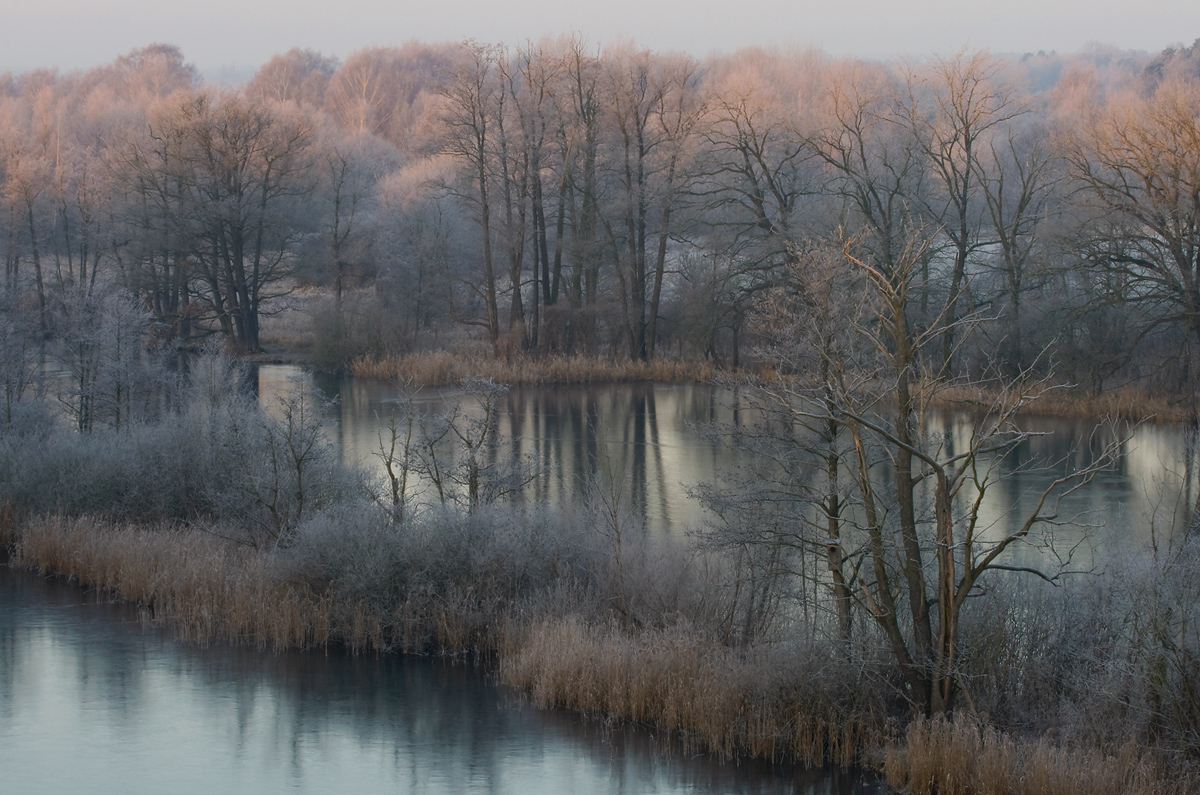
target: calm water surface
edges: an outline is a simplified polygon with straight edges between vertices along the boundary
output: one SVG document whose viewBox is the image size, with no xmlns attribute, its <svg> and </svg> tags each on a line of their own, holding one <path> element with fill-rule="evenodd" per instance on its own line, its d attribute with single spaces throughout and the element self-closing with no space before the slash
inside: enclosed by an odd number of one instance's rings
<svg viewBox="0 0 1200 795">
<path fill-rule="evenodd" d="M 763 764 L 730 765 L 674 753 L 640 730 L 609 731 L 571 714 L 525 707 L 513 692 L 493 684 L 476 669 L 417 658 L 294 653 L 272 654 L 222 646 L 202 648 L 177 642 L 162 632 L 143 630 L 132 607 L 100 601 L 79 589 L 0 566 L 0 788 L 5 792 L 159 793 L 476 793 L 760 793 L 863 795 L 885 791 L 852 776 Z"/>
<path fill-rule="evenodd" d="M 595 386 L 515 388 L 500 400 L 498 429 L 511 454 L 534 456 L 544 473 L 526 490 L 526 499 L 565 505 L 576 499 L 582 483 L 598 476 L 615 483 L 651 532 L 680 533 L 707 520 L 703 508 L 689 496 L 689 489 L 703 482 L 719 482 L 748 455 L 714 440 L 704 429 L 754 422 L 756 415 L 728 389 L 706 385 L 620 384 Z M 1147 424 L 1120 430 L 1122 457 L 1087 485 L 1064 500 L 1059 517 L 1069 523 L 1053 530 L 1063 555 L 1081 540 L 1086 548 L 1075 553 L 1090 560 L 1093 548 L 1101 552 L 1148 543 L 1152 532 L 1164 532 L 1195 509 L 1200 491 L 1200 464 L 1195 436 L 1177 424 Z M 1034 417 L 1023 419 L 1025 428 L 1038 434 L 998 466 L 981 513 L 982 524 L 993 537 L 1010 532 L 1020 524 L 1042 490 L 1058 475 L 1089 465 L 1112 434 L 1088 420 Z M 338 403 L 331 409 L 330 430 L 346 459 L 383 472 L 375 456 L 383 422 L 402 400 L 393 385 L 368 380 L 317 378 L 315 383 Z M 262 367 L 257 375 L 261 398 L 266 401 L 290 388 L 290 378 L 309 378 L 296 366 Z M 962 445 L 970 432 L 971 418 L 964 413 L 948 413 L 938 420 L 949 443 Z M 460 396 L 451 390 L 423 389 L 415 403 L 424 411 L 440 412 Z"/>
</svg>

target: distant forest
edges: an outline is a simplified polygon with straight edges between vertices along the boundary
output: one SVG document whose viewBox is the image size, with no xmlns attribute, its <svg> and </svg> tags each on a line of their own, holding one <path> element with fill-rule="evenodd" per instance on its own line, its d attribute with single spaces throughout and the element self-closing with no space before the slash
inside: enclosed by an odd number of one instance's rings
<svg viewBox="0 0 1200 795">
<path fill-rule="evenodd" d="M 1200 44 L 1153 54 L 1099 48 L 1073 55 L 1000 56 L 970 51 L 913 62 L 843 61 L 812 51 L 748 49 L 703 60 L 624 45 L 599 49 L 575 38 L 513 47 L 476 43 L 369 48 L 340 61 L 298 48 L 272 58 L 241 87 L 206 86 L 176 47 L 154 44 L 87 72 L 0 74 L 0 244 L 5 262 L 0 307 L 46 338 L 89 327 L 99 295 L 132 293 L 159 341 L 185 347 L 220 333 L 239 351 L 258 352 L 270 317 L 298 305 L 311 314 L 321 355 L 330 366 L 439 346 L 474 345 L 500 355 L 557 353 L 704 359 L 735 366 L 754 351 L 772 300 L 803 298 L 821 264 L 849 259 L 867 268 L 913 267 L 905 306 L 915 330 L 938 338 L 933 365 L 946 375 L 1048 369 L 1092 390 L 1137 381 L 1172 390 L 1190 388 L 1200 330 Z"/>
</svg>

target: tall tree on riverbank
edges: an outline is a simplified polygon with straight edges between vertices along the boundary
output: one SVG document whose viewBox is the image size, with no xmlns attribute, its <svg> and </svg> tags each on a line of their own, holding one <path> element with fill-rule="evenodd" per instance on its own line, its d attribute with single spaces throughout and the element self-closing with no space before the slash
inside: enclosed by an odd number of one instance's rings
<svg viewBox="0 0 1200 795">
<path fill-rule="evenodd" d="M 911 196 L 912 201 L 920 202 L 928 224 L 939 226 L 949 245 L 951 264 L 942 323 L 941 367 L 947 376 L 955 372 L 954 361 L 956 345 L 961 339 L 958 324 L 963 315 L 973 310 L 969 305 L 970 283 L 969 261 L 979 249 L 992 243 L 985 231 L 982 189 L 987 161 L 983 157 L 993 132 L 1023 112 L 1022 106 L 1014 99 L 1014 89 L 999 78 L 1001 62 L 987 53 L 961 51 L 950 58 L 936 58 L 926 69 L 907 74 L 903 99 L 897 111 L 897 120 L 907 128 L 917 149 L 925 159 L 929 186 Z"/>
<path fill-rule="evenodd" d="M 302 230 L 295 202 L 310 192 L 312 125 L 287 109 L 261 106 L 235 95 L 200 92 L 166 104 L 150 122 L 149 142 L 177 140 L 177 150 L 159 157 L 138 160 L 152 171 L 143 175 L 145 182 L 161 184 L 168 202 L 174 203 L 189 237 L 182 252 L 195 269 L 194 294 L 236 348 L 251 352 L 259 350 L 260 317 L 264 304 L 284 290 L 280 280 L 294 269 L 294 251 Z M 161 218 L 164 224 L 175 224 L 173 219 Z M 154 173 L 162 165 L 169 173 Z"/>
<path fill-rule="evenodd" d="M 1104 292 L 1098 300 L 1144 306 L 1151 319 L 1143 334 L 1164 323 L 1174 326 L 1185 340 L 1182 351 L 1184 388 L 1194 391 L 1197 372 L 1196 347 L 1200 340 L 1200 85 L 1193 83 L 1164 83 L 1150 99 L 1127 99 L 1123 104 L 1104 109 L 1074 133 L 1068 150 L 1073 176 L 1092 199 L 1097 209 L 1081 230 L 1088 262 L 1100 271 Z"/>
<path fill-rule="evenodd" d="M 453 72 L 442 94 L 448 106 L 442 120 L 448 132 L 443 145 L 446 153 L 470 165 L 464 187 L 446 186 L 471 206 L 480 230 L 481 250 L 481 278 L 471 283 L 472 288 L 483 300 L 486 318 L 482 323 L 494 348 L 498 345 L 500 336 L 497 288 L 493 248 L 492 217 L 492 161 L 495 111 L 503 91 L 496 74 L 498 49 L 470 42 L 464 46 L 462 59 Z"/>
<path fill-rule="evenodd" d="M 616 268 L 624 319 L 624 330 L 630 358 L 648 359 L 654 354 L 669 244 L 680 229 L 674 219 L 686 187 L 691 149 L 704 108 L 699 89 L 698 65 L 686 58 L 656 58 L 648 50 L 619 52 L 609 57 L 605 78 L 603 98 L 608 109 L 611 154 L 608 169 L 614 185 L 614 203 L 604 222 L 607 243 Z"/>
</svg>

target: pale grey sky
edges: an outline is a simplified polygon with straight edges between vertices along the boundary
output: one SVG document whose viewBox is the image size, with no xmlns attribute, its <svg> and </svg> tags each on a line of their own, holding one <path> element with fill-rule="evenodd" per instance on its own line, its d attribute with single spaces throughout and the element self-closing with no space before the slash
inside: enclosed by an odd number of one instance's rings
<svg viewBox="0 0 1200 795">
<path fill-rule="evenodd" d="M 163 0 L 0 0 L 0 70 L 49 66 L 71 69 L 101 65 L 132 49 L 154 42 L 176 43 L 189 61 L 208 71 L 223 66 L 254 66 L 294 46 L 310 47 L 342 58 L 362 46 L 400 43 L 413 39 L 440 41 L 467 38 L 506 43 L 579 30 L 594 44 L 625 37 L 657 50 L 681 49 L 701 56 L 713 50 L 730 51 L 746 45 L 815 45 L 835 55 L 885 56 L 948 53 L 966 46 L 1009 52 L 1048 50 L 1075 52 L 1091 41 L 1153 51 L 1200 38 L 1199 0 L 910 0 L 690 0 L 590 0 L 584 3 L 555 0 L 209 0 L 203 3 Z"/>
</svg>

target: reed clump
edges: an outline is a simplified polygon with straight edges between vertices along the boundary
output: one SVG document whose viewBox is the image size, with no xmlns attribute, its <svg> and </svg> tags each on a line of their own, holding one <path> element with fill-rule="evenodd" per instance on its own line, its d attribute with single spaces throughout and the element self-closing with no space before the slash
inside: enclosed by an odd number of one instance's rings
<svg viewBox="0 0 1200 795">
<path fill-rule="evenodd" d="M 337 644 L 357 653 L 394 650 L 422 651 L 434 645 L 466 651 L 477 639 L 476 627 L 456 612 L 471 613 L 449 598 L 434 616 L 423 614 L 411 600 L 385 607 L 295 577 L 291 567 L 279 559 L 202 529 L 168 524 L 143 525 L 106 522 L 89 517 L 72 518 L 48 517 L 27 522 L 12 549 L 11 564 L 66 578 L 86 587 L 106 590 L 117 598 L 137 604 L 146 622 L 167 626 L 186 640 L 201 643 L 225 641 L 273 650 L 319 648 Z"/>
<path fill-rule="evenodd" d="M 1188 775 L 1170 776 L 1151 755 L 1138 749 L 1131 740 L 1111 755 L 1097 750 L 1061 746 L 1046 738 L 1021 738 L 1000 732 L 967 715 L 957 715 L 950 719 L 939 716 L 932 719 L 919 718 L 911 722 L 902 741 L 888 748 L 884 769 L 889 786 L 912 795 L 967 793 L 974 795 L 1048 795 L 1060 793 L 1086 793 L 1090 795 L 1170 795 L 1197 792 L 1200 780 Z"/>
<path fill-rule="evenodd" d="M 301 585 L 276 578 L 270 560 L 247 546 L 233 543 L 198 529 L 166 524 L 143 525 L 105 522 L 91 517 L 42 517 L 24 525 L 12 550 L 12 564 L 68 578 L 86 587 L 108 590 L 117 598 L 136 603 L 147 621 L 167 624 L 183 638 L 200 643 L 223 640 L 276 650 L 326 645 L 332 638 L 332 606 L 327 598 Z"/>
<path fill-rule="evenodd" d="M 585 550 L 563 525 L 520 514 L 507 519 L 493 515 L 437 514 L 397 527 L 365 503 L 350 510 L 319 514 L 300 526 L 294 543 L 286 549 L 253 547 L 218 525 L 166 522 L 143 524 L 86 516 L 46 516 L 30 518 L 15 528 L 9 549 L 11 564 L 109 591 L 117 598 L 139 604 L 147 621 L 168 625 L 188 639 L 203 642 L 221 639 L 275 649 L 342 644 L 351 650 L 494 655 L 504 632 L 532 605 L 564 599 L 579 605 L 586 596 L 574 583 Z M 559 596 L 548 600 L 543 593 L 553 590 Z"/>
<path fill-rule="evenodd" d="M 511 385 L 571 384 L 647 381 L 670 383 L 708 381 L 716 374 L 713 363 L 705 361 L 675 361 L 659 358 L 647 361 L 612 359 L 600 357 L 554 355 L 541 357 L 519 355 L 508 358 L 495 358 L 480 354 L 467 354 L 442 350 L 376 358 L 366 357 L 355 360 L 350 367 L 351 374 L 360 377 L 430 386 L 443 386 L 474 378 L 484 378 Z"/>
<path fill-rule="evenodd" d="M 691 625 L 629 630 L 616 624 L 590 625 L 572 617 L 535 621 L 500 659 L 501 680 L 529 692 L 534 702 L 542 707 L 564 707 L 609 719 L 622 719 L 652 725 L 681 739 L 686 747 L 712 750 L 728 758 L 738 756 L 796 760 L 811 766 L 832 762 L 846 767 L 857 763 L 872 749 L 882 747 L 886 738 L 886 717 L 864 690 L 859 698 L 845 699 L 845 683 L 829 676 L 824 653 L 818 650 L 784 649 L 766 646 L 737 649 L 724 646 Z"/>
</svg>

